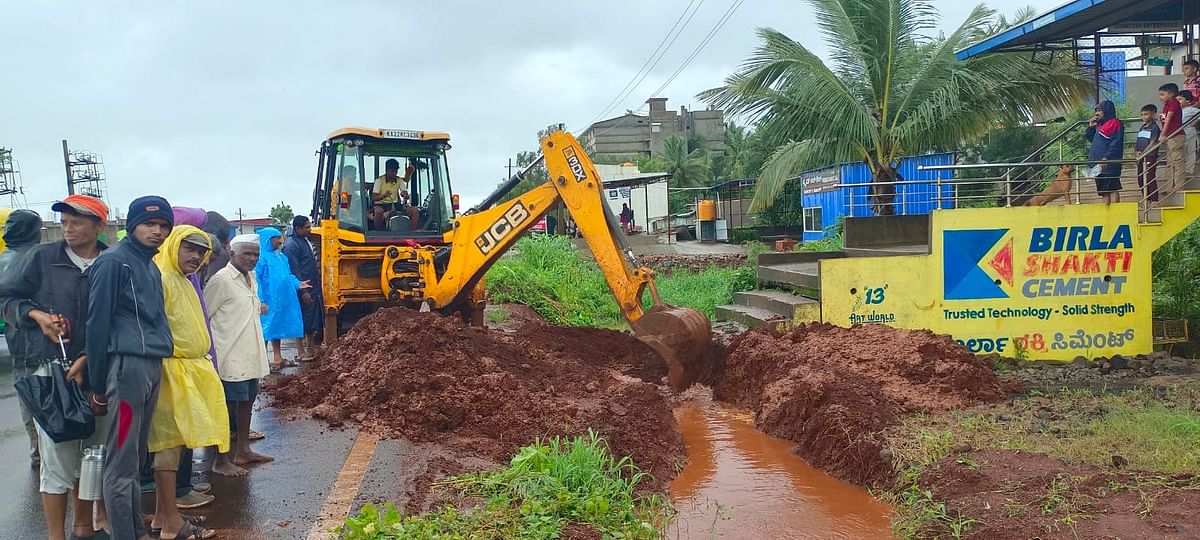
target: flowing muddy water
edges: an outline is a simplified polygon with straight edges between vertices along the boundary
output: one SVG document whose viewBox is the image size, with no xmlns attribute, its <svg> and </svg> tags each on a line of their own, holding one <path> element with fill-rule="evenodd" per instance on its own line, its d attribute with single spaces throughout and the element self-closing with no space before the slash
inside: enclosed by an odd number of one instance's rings
<svg viewBox="0 0 1200 540">
<path fill-rule="evenodd" d="M 714 538 L 737 539 L 785 538 L 856 539 L 892 539 L 889 524 L 890 507 L 873 498 L 862 488 L 840 481 L 808 465 L 805 461 L 789 452 L 792 443 L 755 431 L 752 413 L 715 402 L 706 403 L 690 402 L 675 408 L 689 462 L 670 486 L 670 495 L 680 513 L 667 538 L 694 539 Z"/>
</svg>

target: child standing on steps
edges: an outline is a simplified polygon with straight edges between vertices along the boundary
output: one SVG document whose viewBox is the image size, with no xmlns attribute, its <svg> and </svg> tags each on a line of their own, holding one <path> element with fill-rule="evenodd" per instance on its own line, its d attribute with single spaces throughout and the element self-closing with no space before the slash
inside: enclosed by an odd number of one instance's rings
<svg viewBox="0 0 1200 540">
<path fill-rule="evenodd" d="M 1159 151 L 1157 147 L 1148 154 L 1144 152 L 1160 138 L 1160 128 L 1155 118 L 1158 112 L 1157 106 L 1149 103 L 1141 108 L 1141 118 L 1143 122 L 1138 132 L 1135 148 L 1136 155 L 1140 160 L 1138 164 L 1138 183 L 1148 201 L 1155 202 L 1159 200 L 1156 176 L 1159 157 Z"/>
</svg>

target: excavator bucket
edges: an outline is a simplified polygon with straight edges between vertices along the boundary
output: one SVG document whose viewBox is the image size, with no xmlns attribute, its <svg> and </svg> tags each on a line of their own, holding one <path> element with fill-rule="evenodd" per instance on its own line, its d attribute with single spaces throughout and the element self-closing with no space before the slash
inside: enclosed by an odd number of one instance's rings
<svg viewBox="0 0 1200 540">
<path fill-rule="evenodd" d="M 668 366 L 668 377 L 671 387 L 676 391 L 682 391 L 698 380 L 706 367 L 707 355 L 711 340 L 711 324 L 706 316 L 694 309 L 661 305 L 653 307 L 632 325 L 636 337 L 656 350 L 664 359 Z"/>
</svg>

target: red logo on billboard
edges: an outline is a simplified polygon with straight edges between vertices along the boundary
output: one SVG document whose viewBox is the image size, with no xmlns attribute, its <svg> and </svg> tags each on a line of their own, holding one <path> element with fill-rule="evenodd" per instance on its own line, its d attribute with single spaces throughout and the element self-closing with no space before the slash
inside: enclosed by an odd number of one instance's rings
<svg viewBox="0 0 1200 540">
<path fill-rule="evenodd" d="M 989 264 L 994 269 L 1007 285 L 1013 286 L 1013 240 L 1010 238 L 1001 250 L 999 250 L 991 260 Z"/>
</svg>

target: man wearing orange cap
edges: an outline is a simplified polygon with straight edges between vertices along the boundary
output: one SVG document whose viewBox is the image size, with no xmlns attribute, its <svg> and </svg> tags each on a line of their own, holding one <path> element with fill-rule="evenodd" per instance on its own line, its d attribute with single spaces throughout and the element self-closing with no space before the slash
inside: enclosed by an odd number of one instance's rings
<svg viewBox="0 0 1200 540">
<path fill-rule="evenodd" d="M 106 247 L 98 239 L 106 224 L 109 209 L 98 199 L 82 195 L 73 195 L 51 207 L 61 215 L 63 241 L 36 246 L 0 276 L 0 315 L 20 328 L 19 338 L 29 359 L 40 366 L 34 375 L 47 376 L 51 373 L 49 361 L 62 361 L 69 365 L 68 379 L 87 388 L 85 345 L 88 299 L 84 273 Z M 95 433 L 87 439 L 55 442 L 39 426 L 40 466 L 40 489 L 49 538 L 54 540 L 66 538 L 65 523 L 69 491 L 77 489 L 83 448 L 104 444 L 107 436 L 107 422 L 97 421 Z M 71 538 L 107 538 L 108 518 L 102 503 L 96 503 L 96 518 L 93 522 L 92 501 L 79 500 L 76 492 Z"/>
</svg>

